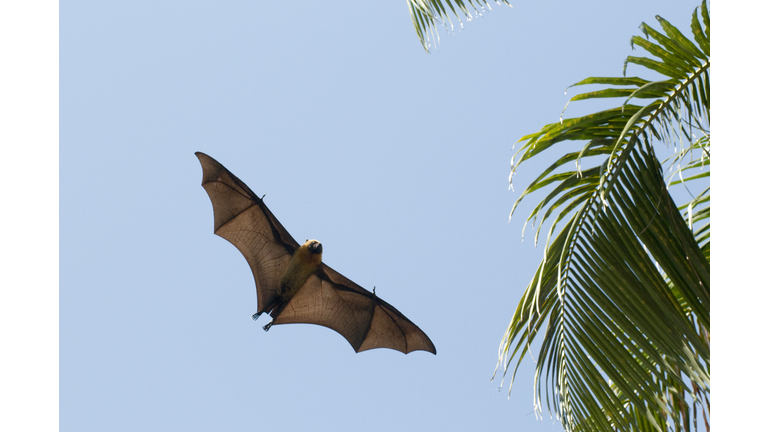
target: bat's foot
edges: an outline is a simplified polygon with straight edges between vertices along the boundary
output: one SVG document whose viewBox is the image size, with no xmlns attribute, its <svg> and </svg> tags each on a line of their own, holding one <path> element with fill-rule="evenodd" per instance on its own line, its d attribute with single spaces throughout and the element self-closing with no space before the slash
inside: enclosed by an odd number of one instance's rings
<svg viewBox="0 0 768 432">
<path fill-rule="evenodd" d="M 255 313 L 252 316 L 252 318 L 254 321 L 258 320 L 259 316 L 260 318 L 261 313 Z"/>
<path fill-rule="evenodd" d="M 269 322 L 271 323 L 266 324 L 263 328 L 265 332 L 269 331 L 269 330 L 273 324 L 273 322 Z"/>
</svg>

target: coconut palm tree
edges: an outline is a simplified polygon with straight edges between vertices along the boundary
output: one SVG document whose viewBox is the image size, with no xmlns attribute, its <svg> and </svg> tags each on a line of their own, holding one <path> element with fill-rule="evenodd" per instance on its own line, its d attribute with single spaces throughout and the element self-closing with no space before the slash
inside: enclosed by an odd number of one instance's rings
<svg viewBox="0 0 768 432">
<path fill-rule="evenodd" d="M 632 43 L 648 52 L 651 57 L 627 57 L 622 77 L 590 77 L 573 85 L 601 85 L 600 89 L 573 96 L 570 101 L 604 98 L 620 98 L 619 106 L 578 118 L 562 119 L 518 140 L 523 143 L 512 160 L 510 179 L 523 162 L 555 147 L 561 156 L 525 189 L 513 207 L 512 213 L 523 198 L 540 189 L 549 189 L 527 219 L 536 228 L 537 241 L 545 221 L 551 221 L 546 236 L 543 259 L 526 290 L 501 341 L 497 371 L 514 376 L 527 351 L 535 355 L 535 407 L 540 414 L 544 403 L 568 431 L 599 430 L 709 430 L 710 355 L 709 126 L 709 13 L 705 0 L 693 13 L 691 26 L 694 42 L 665 20 L 657 16 L 662 32 L 642 23 L 644 37 L 634 36 Z M 661 78 L 652 80 L 625 76 L 628 63 Z M 671 195 L 685 197 L 686 203 L 676 203 Z M 662 149 L 672 155 L 660 161 Z"/>
</svg>

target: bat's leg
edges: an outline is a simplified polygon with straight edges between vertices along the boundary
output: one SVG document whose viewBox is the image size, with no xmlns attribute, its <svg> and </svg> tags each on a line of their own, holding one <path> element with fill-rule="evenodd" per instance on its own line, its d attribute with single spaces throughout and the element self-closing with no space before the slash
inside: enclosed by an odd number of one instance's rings
<svg viewBox="0 0 768 432">
<path fill-rule="evenodd" d="M 258 320 L 259 316 L 260 318 L 261 313 L 255 313 L 252 316 L 252 318 L 254 321 Z"/>
<path fill-rule="evenodd" d="M 273 324 L 273 321 L 270 322 L 264 326 L 263 327 L 263 328 L 265 332 L 269 331 L 269 330 Z"/>
</svg>

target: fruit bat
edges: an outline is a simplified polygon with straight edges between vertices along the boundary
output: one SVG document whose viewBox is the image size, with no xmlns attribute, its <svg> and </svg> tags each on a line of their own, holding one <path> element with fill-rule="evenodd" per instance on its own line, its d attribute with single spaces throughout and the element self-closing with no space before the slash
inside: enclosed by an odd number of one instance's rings
<svg viewBox="0 0 768 432">
<path fill-rule="evenodd" d="M 316 240 L 308 240 L 300 246 L 275 217 L 260 198 L 244 183 L 214 159 L 203 153 L 196 152 L 203 169 L 202 185 L 211 199 L 214 213 L 214 232 L 237 247 L 247 260 L 253 274 L 257 288 L 258 310 L 253 316 L 255 320 L 265 311 L 274 319 L 263 328 L 267 331 L 274 324 L 305 323 L 325 326 L 341 334 L 351 345 L 356 352 L 377 348 L 388 348 L 407 353 L 421 349 L 436 354 L 435 346 L 424 332 L 396 309 L 375 294 L 370 292 L 338 273 L 322 262 L 322 244 Z"/>
</svg>

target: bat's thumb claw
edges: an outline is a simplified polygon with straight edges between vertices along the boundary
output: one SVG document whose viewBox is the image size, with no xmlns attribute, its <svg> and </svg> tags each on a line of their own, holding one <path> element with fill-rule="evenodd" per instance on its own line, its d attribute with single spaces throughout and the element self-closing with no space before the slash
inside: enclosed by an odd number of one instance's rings
<svg viewBox="0 0 768 432">
<path fill-rule="evenodd" d="M 269 330 L 271 327 L 273 323 L 274 322 L 269 322 L 271 323 L 266 324 L 263 328 L 265 332 L 269 331 Z"/>
</svg>

